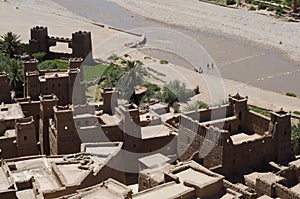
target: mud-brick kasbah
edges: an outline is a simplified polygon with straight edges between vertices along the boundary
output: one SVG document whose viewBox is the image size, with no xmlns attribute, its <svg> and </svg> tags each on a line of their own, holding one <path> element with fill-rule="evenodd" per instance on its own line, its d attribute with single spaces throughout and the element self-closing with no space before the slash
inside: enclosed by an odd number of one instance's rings
<svg viewBox="0 0 300 199">
<path fill-rule="evenodd" d="M 248 97 L 238 95 L 229 96 L 227 104 L 200 110 L 177 114 L 173 113 L 168 105 L 153 99 L 142 108 L 132 103 L 118 106 L 117 91 L 113 88 L 101 89 L 101 101 L 87 103 L 85 93 L 86 89 L 82 74 L 83 70 L 82 66 L 83 58 L 92 59 L 91 32 L 80 32 L 72 33 L 72 38 L 64 38 L 50 37 L 46 27 L 36 27 L 31 29 L 31 38 L 28 45 L 30 53 L 45 52 L 48 58 L 66 57 L 69 61 L 69 68 L 64 70 L 39 70 L 37 60 L 24 60 L 24 98 L 12 98 L 9 85 L 9 77 L 4 73 L 0 73 L 0 155 L 1 159 L 0 180 L 0 198 L 118 198 L 122 199 L 141 198 L 176 198 L 233 199 L 238 198 L 245 199 L 266 198 L 300 199 L 300 160 L 293 156 L 291 150 L 291 114 L 283 109 L 270 112 L 271 117 L 266 117 L 250 110 L 247 103 Z M 67 43 L 72 50 L 71 54 L 50 52 L 49 48 L 58 42 Z M 128 153 L 137 155 L 128 157 Z"/>
</svg>

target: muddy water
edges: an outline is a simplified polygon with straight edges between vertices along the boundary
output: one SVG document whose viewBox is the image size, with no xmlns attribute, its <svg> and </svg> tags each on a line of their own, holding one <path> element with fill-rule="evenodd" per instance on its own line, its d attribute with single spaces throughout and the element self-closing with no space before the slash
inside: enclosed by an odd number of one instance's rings
<svg viewBox="0 0 300 199">
<path fill-rule="evenodd" d="M 115 4 L 105 0 L 53 0 L 57 3 L 65 7 L 74 13 L 101 23 L 103 23 L 124 29 L 131 29 L 145 27 L 155 27 L 170 28 L 184 33 L 191 37 L 203 46 L 214 59 L 223 77 L 235 80 L 266 89 L 282 93 L 293 92 L 300 96 L 300 89 L 299 85 L 300 73 L 300 64 L 291 60 L 280 51 L 269 47 L 250 42 L 246 40 L 230 36 L 230 35 L 219 34 L 202 30 L 186 30 L 181 27 L 175 27 L 141 17 L 131 13 Z M 159 51 L 148 51 L 148 55 L 162 59 L 166 57 L 171 59 L 171 56 Z M 183 60 L 177 58 L 172 61 L 178 64 L 189 65 Z"/>
</svg>

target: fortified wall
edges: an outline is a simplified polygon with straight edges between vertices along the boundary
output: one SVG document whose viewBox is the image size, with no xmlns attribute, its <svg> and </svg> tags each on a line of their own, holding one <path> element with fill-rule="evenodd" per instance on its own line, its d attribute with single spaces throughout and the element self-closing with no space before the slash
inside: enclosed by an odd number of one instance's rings
<svg viewBox="0 0 300 199">
<path fill-rule="evenodd" d="M 46 57 L 50 59 L 56 58 L 60 58 L 65 57 L 63 58 L 80 57 L 84 59 L 91 60 L 92 60 L 92 47 L 91 32 L 81 31 L 76 32 L 72 34 L 72 38 L 66 38 L 49 36 L 47 27 L 43 27 L 37 26 L 31 29 L 31 38 L 29 42 L 29 47 L 30 55 L 37 53 L 42 52 L 46 53 Z M 72 54 L 53 52 L 50 51 L 50 47 L 55 46 L 58 42 L 63 43 L 67 43 L 68 47 L 72 49 Z"/>
</svg>

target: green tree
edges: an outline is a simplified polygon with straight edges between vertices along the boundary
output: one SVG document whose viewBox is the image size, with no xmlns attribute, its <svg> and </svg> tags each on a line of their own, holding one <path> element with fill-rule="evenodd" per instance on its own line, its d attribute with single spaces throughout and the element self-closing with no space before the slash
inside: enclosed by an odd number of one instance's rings
<svg viewBox="0 0 300 199">
<path fill-rule="evenodd" d="M 1 72 L 5 71 L 7 67 L 9 67 L 10 62 L 10 58 L 4 54 L 0 53 L 0 72 Z"/>
<path fill-rule="evenodd" d="M 23 91 L 23 80 L 24 82 L 23 73 L 23 63 L 20 61 L 15 59 L 11 59 L 9 64 L 10 65 L 5 68 L 5 71 L 8 75 L 10 82 L 11 89 L 15 91 L 17 96 L 21 96 Z"/>
<path fill-rule="evenodd" d="M 105 81 L 103 83 L 103 87 L 116 87 L 119 80 L 122 76 L 124 73 L 124 71 L 118 68 L 112 68 L 107 72 Z"/>
<path fill-rule="evenodd" d="M 178 80 L 172 80 L 174 81 L 170 81 L 167 85 L 165 85 L 163 89 L 163 93 L 164 101 L 171 104 L 175 102 L 175 101 L 179 101 L 186 102 L 187 100 L 188 99 L 194 95 L 194 91 L 191 90 L 186 88 L 186 84 Z"/>
<path fill-rule="evenodd" d="M 189 105 L 185 107 L 184 110 L 185 111 L 187 112 L 192 111 L 196 111 L 200 109 L 207 108 L 209 107 L 207 104 L 199 100 L 195 101 L 194 103 L 188 104 Z"/>
<path fill-rule="evenodd" d="M 143 85 L 145 76 L 148 74 L 146 70 L 140 62 L 134 61 L 127 61 L 125 68 L 125 72 L 118 82 L 118 83 L 117 87 L 123 98 L 128 99 L 130 99 L 134 92 L 136 87 L 139 86 Z"/>
<path fill-rule="evenodd" d="M 15 56 L 16 55 L 20 53 L 22 49 L 22 45 L 21 43 L 20 36 L 11 32 L 9 32 L 1 36 L 0 41 L 0 49 L 3 53 L 7 54 L 10 58 L 14 58 Z"/>
<path fill-rule="evenodd" d="M 292 151 L 294 155 L 299 155 L 300 149 L 300 124 L 294 124 L 296 125 L 292 125 L 291 140 L 291 145 Z"/>
</svg>

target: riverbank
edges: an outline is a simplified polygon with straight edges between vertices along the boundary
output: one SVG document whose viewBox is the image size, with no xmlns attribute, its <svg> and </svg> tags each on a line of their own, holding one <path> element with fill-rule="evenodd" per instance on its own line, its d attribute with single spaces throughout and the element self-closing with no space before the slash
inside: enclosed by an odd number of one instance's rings
<svg viewBox="0 0 300 199">
<path fill-rule="evenodd" d="M 300 23 L 286 22 L 274 19 L 270 17 L 261 15 L 243 10 L 233 9 L 219 6 L 194 0 L 167 0 L 163 1 L 157 0 L 141 0 L 137 1 L 133 0 L 111 0 L 134 13 L 139 14 L 145 17 L 163 22 L 169 24 L 190 27 L 188 28 L 209 30 L 213 32 L 216 32 L 228 34 L 248 39 L 248 40 L 278 48 L 284 51 L 293 59 L 299 62 L 300 60 Z"/>
</svg>

